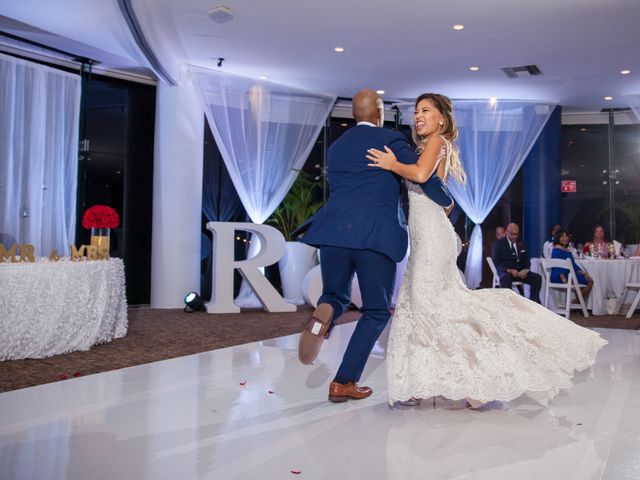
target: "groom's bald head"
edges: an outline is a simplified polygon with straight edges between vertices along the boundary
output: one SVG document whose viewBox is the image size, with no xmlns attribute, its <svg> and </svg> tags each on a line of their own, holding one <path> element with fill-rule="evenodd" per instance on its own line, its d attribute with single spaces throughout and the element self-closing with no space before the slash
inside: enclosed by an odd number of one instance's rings
<svg viewBox="0 0 640 480">
<path fill-rule="evenodd" d="M 367 89 L 363 89 L 356 93 L 356 94 L 353 98 L 352 104 L 353 116 L 356 122 L 366 121 L 377 125 L 380 119 L 380 109 L 384 107 L 381 97 L 374 91 Z"/>
</svg>

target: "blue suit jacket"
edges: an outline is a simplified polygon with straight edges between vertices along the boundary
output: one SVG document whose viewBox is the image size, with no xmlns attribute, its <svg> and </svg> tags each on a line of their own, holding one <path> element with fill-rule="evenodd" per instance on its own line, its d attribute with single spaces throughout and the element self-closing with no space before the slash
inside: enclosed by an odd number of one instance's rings
<svg viewBox="0 0 640 480">
<path fill-rule="evenodd" d="M 348 130 L 329 147 L 327 175 L 330 188 L 330 196 L 324 207 L 305 223 L 308 228 L 301 242 L 318 247 L 327 246 L 372 250 L 381 253 L 398 262 L 404 258 L 408 242 L 406 227 L 399 219 L 401 178 L 391 172 L 368 166 L 367 149 L 372 148 L 383 150 L 385 145 L 390 147 L 400 162 L 408 164 L 417 162 L 417 156 L 402 134 L 382 128 L 361 125 Z M 452 200 L 439 178 L 434 175 L 422 186 L 428 196 L 441 206 L 451 206 Z"/>
<path fill-rule="evenodd" d="M 504 275 L 509 269 L 515 269 L 519 271 L 525 269 L 530 269 L 531 264 L 527 246 L 521 239 L 516 242 L 518 253 L 517 257 L 514 251 L 510 246 L 508 239 L 505 237 L 495 243 L 492 250 L 492 259 L 500 276 Z"/>
</svg>

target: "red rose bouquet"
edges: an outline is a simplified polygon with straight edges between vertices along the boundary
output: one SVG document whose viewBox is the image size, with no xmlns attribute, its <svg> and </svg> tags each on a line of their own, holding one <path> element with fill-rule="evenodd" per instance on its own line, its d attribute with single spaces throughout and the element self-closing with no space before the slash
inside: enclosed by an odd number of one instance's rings
<svg viewBox="0 0 640 480">
<path fill-rule="evenodd" d="M 112 207 L 100 205 L 96 205 L 88 209 L 87 209 L 83 217 L 82 226 L 87 229 L 96 228 L 118 228 L 120 220 L 117 213 Z"/>
</svg>

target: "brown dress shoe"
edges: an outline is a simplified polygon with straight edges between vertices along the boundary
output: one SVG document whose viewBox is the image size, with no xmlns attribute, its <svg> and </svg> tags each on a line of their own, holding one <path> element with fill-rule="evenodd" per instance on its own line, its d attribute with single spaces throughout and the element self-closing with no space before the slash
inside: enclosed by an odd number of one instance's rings
<svg viewBox="0 0 640 480">
<path fill-rule="evenodd" d="M 327 303 L 320 303 L 317 307 L 301 334 L 299 342 L 299 360 L 304 364 L 312 364 L 319 352 L 324 339 L 329 337 L 330 330 L 334 312 L 332 306 Z"/>
<path fill-rule="evenodd" d="M 332 402 L 344 402 L 348 400 L 360 400 L 369 397 L 373 392 L 371 388 L 366 386 L 360 387 L 354 382 L 350 382 L 346 384 L 342 384 L 334 381 L 330 385 L 328 399 Z"/>
</svg>

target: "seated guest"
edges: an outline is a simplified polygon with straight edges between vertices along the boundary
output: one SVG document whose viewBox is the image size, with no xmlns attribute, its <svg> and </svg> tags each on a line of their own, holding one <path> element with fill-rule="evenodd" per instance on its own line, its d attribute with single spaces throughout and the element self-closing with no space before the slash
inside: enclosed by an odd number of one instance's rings
<svg viewBox="0 0 640 480">
<path fill-rule="evenodd" d="M 527 247 L 523 241 L 519 240 L 520 231 L 518 225 L 514 223 L 510 223 L 506 229 L 506 236 L 495 243 L 492 254 L 492 258 L 500 277 L 500 283 L 502 288 L 511 288 L 513 281 L 520 281 L 531 286 L 531 300 L 540 303 L 541 276 L 536 273 L 530 271 L 530 259 Z"/>
<path fill-rule="evenodd" d="M 578 283 L 585 286 L 581 288 L 583 297 L 586 303 L 588 297 L 593 287 L 593 279 L 576 263 L 573 255 L 569 248 L 570 237 L 568 231 L 564 229 L 559 229 L 554 238 L 554 247 L 552 251 L 552 258 L 563 259 L 570 259 L 577 277 Z M 565 283 L 568 281 L 569 269 L 553 268 L 550 276 L 552 283 Z"/>
<path fill-rule="evenodd" d="M 608 253 L 610 243 L 605 238 L 605 233 L 604 229 L 602 225 L 596 225 L 593 229 L 593 235 L 591 241 L 586 242 L 583 249 L 583 253 L 588 254 L 594 257 L 600 257 L 607 258 L 609 254 Z"/>
<path fill-rule="evenodd" d="M 549 240 L 544 242 L 543 247 L 543 254 L 544 258 L 551 258 L 551 254 L 553 249 L 554 243 L 554 238 L 557 231 L 561 229 L 561 225 L 555 224 L 551 226 L 549 233 L 550 233 Z"/>
</svg>

